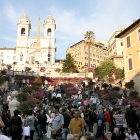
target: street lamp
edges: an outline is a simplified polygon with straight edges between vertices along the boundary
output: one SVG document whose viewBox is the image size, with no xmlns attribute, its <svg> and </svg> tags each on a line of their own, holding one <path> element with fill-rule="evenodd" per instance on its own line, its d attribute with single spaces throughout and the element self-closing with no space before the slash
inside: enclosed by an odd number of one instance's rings
<svg viewBox="0 0 140 140">
<path fill-rule="evenodd" d="M 85 64 L 85 80 L 86 78 L 86 70 L 87 66 Z"/>
<path fill-rule="evenodd" d="M 37 76 L 39 77 L 39 62 L 37 63 L 38 67 L 38 72 Z"/>
<path fill-rule="evenodd" d="M 14 67 L 15 65 L 13 63 L 13 78 L 14 76 Z"/>
</svg>

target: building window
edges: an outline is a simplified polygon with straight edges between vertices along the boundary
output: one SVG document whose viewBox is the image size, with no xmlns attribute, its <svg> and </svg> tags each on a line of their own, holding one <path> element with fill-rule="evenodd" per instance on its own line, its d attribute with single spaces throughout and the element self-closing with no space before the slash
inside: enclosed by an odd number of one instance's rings
<svg viewBox="0 0 140 140">
<path fill-rule="evenodd" d="M 138 36 L 140 42 L 140 28 L 138 31 Z"/>
<path fill-rule="evenodd" d="M 15 63 L 16 59 L 16 56 L 13 56 L 13 60 Z"/>
<path fill-rule="evenodd" d="M 4 53 L 2 51 L 0 55 L 2 58 L 4 55 Z"/>
<path fill-rule="evenodd" d="M 31 60 L 32 60 L 32 64 L 36 63 L 35 62 L 35 57 L 33 56 Z"/>
<path fill-rule="evenodd" d="M 22 28 L 21 31 L 21 36 L 25 36 L 25 28 Z"/>
<path fill-rule="evenodd" d="M 95 57 L 95 54 L 93 54 L 93 57 Z"/>
<path fill-rule="evenodd" d="M 20 61 L 23 61 L 23 54 L 21 52 L 20 57 Z"/>
<path fill-rule="evenodd" d="M 121 41 L 121 46 L 123 46 L 123 43 Z"/>
<path fill-rule="evenodd" d="M 90 58 L 90 61 L 92 61 L 92 58 Z"/>
<path fill-rule="evenodd" d="M 50 62 L 50 57 L 51 57 L 50 53 L 48 53 L 48 62 Z"/>
<path fill-rule="evenodd" d="M 130 47 L 130 36 L 128 36 L 127 39 L 127 48 Z"/>
<path fill-rule="evenodd" d="M 52 32 L 50 28 L 47 30 L 47 35 L 50 36 L 51 36 Z"/>
<path fill-rule="evenodd" d="M 87 56 L 86 58 L 85 56 L 85 60 L 88 60 Z"/>
<path fill-rule="evenodd" d="M 129 70 L 132 70 L 132 58 L 129 58 L 128 60 Z"/>
</svg>

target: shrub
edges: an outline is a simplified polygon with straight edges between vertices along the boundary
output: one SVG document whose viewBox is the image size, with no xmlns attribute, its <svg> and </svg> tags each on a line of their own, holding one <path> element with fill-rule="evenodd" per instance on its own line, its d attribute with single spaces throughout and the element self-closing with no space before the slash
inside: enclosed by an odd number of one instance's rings
<svg viewBox="0 0 140 140">
<path fill-rule="evenodd" d="M 2 75 L 6 75 L 7 71 L 6 73 L 6 70 L 2 70 L 1 73 Z"/>
<path fill-rule="evenodd" d="M 1 76 L 0 77 L 0 84 L 3 84 L 5 80 L 5 78 Z"/>
<path fill-rule="evenodd" d="M 19 110 L 25 114 L 29 113 L 28 112 L 28 110 L 31 110 L 29 109 L 33 110 L 37 102 L 38 104 L 39 100 L 35 99 L 31 98 L 33 99 L 26 100 L 28 101 L 21 102 L 19 106 L 18 107 Z"/>
<path fill-rule="evenodd" d="M 22 92 L 25 93 L 32 93 L 33 89 L 30 87 L 26 87 L 24 88 L 23 88 Z"/>
<path fill-rule="evenodd" d="M 27 101 L 28 99 L 28 94 L 26 93 L 20 93 L 19 95 L 18 93 L 17 100 L 20 102 Z"/>
</svg>

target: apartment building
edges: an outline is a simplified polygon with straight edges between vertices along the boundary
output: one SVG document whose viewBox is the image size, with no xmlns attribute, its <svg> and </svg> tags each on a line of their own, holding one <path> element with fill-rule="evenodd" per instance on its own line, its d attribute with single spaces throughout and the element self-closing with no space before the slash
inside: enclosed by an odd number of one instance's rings
<svg viewBox="0 0 140 140">
<path fill-rule="evenodd" d="M 115 38 L 116 34 L 117 35 L 125 29 L 125 27 L 122 27 L 120 30 L 113 33 L 108 42 L 108 50 L 107 48 L 108 54 L 108 59 L 112 60 L 117 67 L 123 69 L 124 65 L 123 67 L 123 43 L 121 38 Z"/>
<path fill-rule="evenodd" d="M 81 41 L 69 47 L 66 52 L 67 54 L 70 53 L 72 57 L 73 57 L 75 61 L 75 65 L 77 66 L 79 70 L 82 69 L 83 69 L 88 66 L 88 46 L 85 41 L 86 40 L 81 40 Z M 107 59 L 107 47 L 102 43 L 95 41 L 95 43 L 92 43 L 90 46 L 90 67 L 96 68 L 101 62 Z"/>
<path fill-rule="evenodd" d="M 131 80 L 134 80 L 135 84 L 135 89 L 139 91 L 140 91 L 140 85 L 139 87 L 140 79 L 140 19 L 133 21 L 133 23 L 124 30 L 117 35 L 116 38 L 117 39 L 121 39 L 123 44 L 123 55 L 124 63 L 125 77 L 125 81 L 127 82 Z"/>
</svg>

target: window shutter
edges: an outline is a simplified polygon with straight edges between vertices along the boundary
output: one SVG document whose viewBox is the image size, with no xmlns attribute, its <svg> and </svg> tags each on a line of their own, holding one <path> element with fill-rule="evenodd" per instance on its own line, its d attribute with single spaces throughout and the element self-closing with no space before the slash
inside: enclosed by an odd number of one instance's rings
<svg viewBox="0 0 140 140">
<path fill-rule="evenodd" d="M 132 70 L 132 59 L 131 57 L 128 61 L 129 65 L 129 70 Z"/>
<path fill-rule="evenodd" d="M 127 37 L 127 47 L 130 47 L 130 37 L 131 36 Z"/>
<path fill-rule="evenodd" d="M 138 32 L 139 42 L 140 40 L 140 30 L 139 28 Z"/>
</svg>

